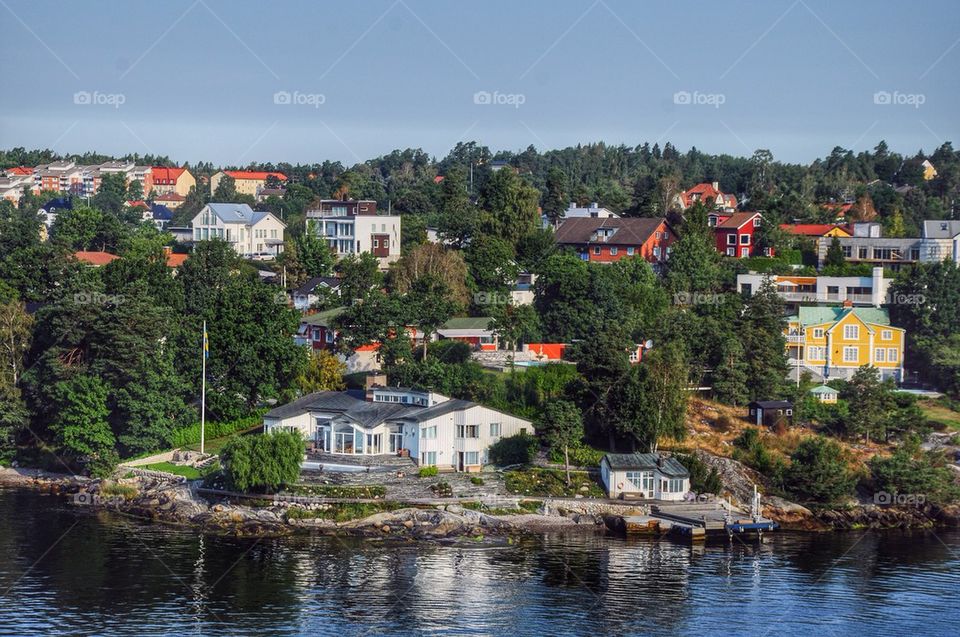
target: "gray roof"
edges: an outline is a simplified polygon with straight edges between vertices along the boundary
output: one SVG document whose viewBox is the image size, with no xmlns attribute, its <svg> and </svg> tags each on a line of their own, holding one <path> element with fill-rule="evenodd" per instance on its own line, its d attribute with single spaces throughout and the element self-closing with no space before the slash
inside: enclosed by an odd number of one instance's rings
<svg viewBox="0 0 960 637">
<path fill-rule="evenodd" d="M 630 454 L 605 454 L 604 459 L 613 470 L 658 470 L 665 475 L 675 477 L 689 477 L 689 472 L 677 459 L 656 453 L 632 453 Z"/>
<path fill-rule="evenodd" d="M 226 203 L 209 203 L 208 205 L 213 213 L 225 223 L 242 223 L 253 225 L 257 223 L 268 215 L 268 212 L 258 211 L 252 210 L 248 204 Z"/>
<path fill-rule="evenodd" d="M 419 409 L 393 403 L 366 402 L 363 391 L 322 391 L 313 393 L 267 412 L 264 418 L 273 418 L 282 419 L 296 416 L 313 411 L 328 411 L 342 414 L 366 428 L 373 427 L 388 419 L 399 418 Z"/>
<path fill-rule="evenodd" d="M 926 238 L 939 239 L 951 239 L 960 234 L 960 221 L 954 220 L 925 220 L 923 223 L 923 235 Z"/>
<path fill-rule="evenodd" d="M 471 401 L 460 399 L 451 399 L 427 408 L 421 408 L 405 416 L 421 422 L 447 414 L 456 411 L 468 409 L 478 404 Z"/>
<path fill-rule="evenodd" d="M 793 404 L 787 401 L 775 400 L 770 400 L 768 401 L 754 401 L 748 404 L 748 407 L 754 406 L 759 407 L 762 409 L 791 409 Z"/>
</svg>

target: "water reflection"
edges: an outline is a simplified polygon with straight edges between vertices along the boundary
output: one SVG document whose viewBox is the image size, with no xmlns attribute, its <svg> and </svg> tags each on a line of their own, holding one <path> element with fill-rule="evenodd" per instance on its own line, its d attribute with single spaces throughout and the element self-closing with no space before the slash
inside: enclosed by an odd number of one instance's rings
<svg viewBox="0 0 960 637">
<path fill-rule="evenodd" d="M 738 542 L 699 546 L 591 535 L 548 535 L 501 547 L 390 544 L 320 537 L 260 541 L 209 536 L 109 515 L 79 512 L 55 499 L 26 492 L 0 491 L 0 595 L 0 634 L 52 633 L 301 635 L 306 634 L 654 634 L 776 633 L 786 635 L 911 632 L 950 635 L 958 617 L 953 598 L 960 585 L 957 532 L 770 536 L 764 544 Z"/>
</svg>

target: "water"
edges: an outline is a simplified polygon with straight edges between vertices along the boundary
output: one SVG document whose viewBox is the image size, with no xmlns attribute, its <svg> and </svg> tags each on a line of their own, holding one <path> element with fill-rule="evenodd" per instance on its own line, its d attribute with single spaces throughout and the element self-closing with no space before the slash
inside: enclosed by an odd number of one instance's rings
<svg viewBox="0 0 960 637">
<path fill-rule="evenodd" d="M 668 542 L 632 541 L 600 536 L 545 535 L 517 545 L 501 547 L 379 544 L 375 542 L 306 537 L 256 541 L 198 535 L 191 531 L 80 510 L 55 497 L 0 488 L 0 635 L 381 635 L 388 634 L 539 635 L 859 635 L 955 635 L 959 633 L 956 597 L 960 589 L 960 535 L 957 531 L 809 535 L 775 534 L 763 545 L 738 542 L 693 548 Z"/>
</svg>

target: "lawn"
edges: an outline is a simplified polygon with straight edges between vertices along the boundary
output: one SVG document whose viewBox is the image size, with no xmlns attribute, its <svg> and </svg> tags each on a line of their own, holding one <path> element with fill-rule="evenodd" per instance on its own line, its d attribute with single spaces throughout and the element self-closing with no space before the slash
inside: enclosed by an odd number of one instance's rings
<svg viewBox="0 0 960 637">
<path fill-rule="evenodd" d="M 578 495 L 586 497 L 606 497 L 599 484 L 593 479 L 589 473 L 581 471 L 571 471 L 571 486 L 566 486 L 565 471 L 559 470 L 535 468 L 505 472 L 505 486 L 511 493 L 520 495 L 546 497 L 572 497 Z"/>
<path fill-rule="evenodd" d="M 262 431 L 263 427 L 260 423 L 252 428 L 234 433 L 228 436 L 212 439 L 205 440 L 204 452 L 208 454 L 219 454 L 220 450 L 235 436 L 240 436 Z M 199 451 L 200 447 L 199 443 L 187 445 L 182 448 L 194 451 Z"/>
<path fill-rule="evenodd" d="M 191 480 L 198 479 L 202 477 L 201 471 L 195 468 L 188 466 L 175 465 L 169 462 L 162 462 L 141 466 L 136 468 L 165 472 L 183 476 Z"/>
<path fill-rule="evenodd" d="M 921 400 L 916 403 L 926 417 L 931 420 L 935 427 L 939 424 L 945 428 L 960 432 L 960 413 L 952 409 L 943 400 Z"/>
</svg>

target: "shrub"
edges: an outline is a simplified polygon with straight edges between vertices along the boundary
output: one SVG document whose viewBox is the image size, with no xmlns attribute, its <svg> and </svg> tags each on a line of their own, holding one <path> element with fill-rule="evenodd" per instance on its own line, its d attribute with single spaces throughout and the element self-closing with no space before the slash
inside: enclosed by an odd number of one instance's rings
<svg viewBox="0 0 960 637">
<path fill-rule="evenodd" d="M 262 423 L 265 410 L 258 410 L 251 414 L 235 420 L 223 422 L 206 422 L 204 426 L 204 434 L 207 441 L 217 438 L 226 437 L 238 432 L 248 430 Z M 187 427 L 176 430 L 172 432 L 168 441 L 171 447 L 177 448 L 200 443 L 200 423 L 196 423 Z"/>
<path fill-rule="evenodd" d="M 420 468 L 418 472 L 418 476 L 422 478 L 427 477 L 432 477 L 438 475 L 439 471 L 437 466 L 425 466 Z"/>
<path fill-rule="evenodd" d="M 733 426 L 733 421 L 729 415 L 725 414 L 720 414 L 715 421 L 714 425 L 717 430 L 724 433 L 730 431 Z"/>
<path fill-rule="evenodd" d="M 503 466 L 531 463 L 539 447 L 537 437 L 524 433 L 520 433 L 513 436 L 505 437 L 490 446 L 488 453 L 489 459 L 492 464 Z"/>
<path fill-rule="evenodd" d="M 781 481 L 784 468 L 783 463 L 768 450 L 761 441 L 760 431 L 755 428 L 748 428 L 737 438 L 733 442 L 734 448 L 733 458 L 748 465 L 777 483 Z"/>
<path fill-rule="evenodd" d="M 690 474 L 691 489 L 698 493 L 706 493 L 719 494 L 723 487 L 722 481 L 716 468 L 708 465 L 696 455 L 688 454 L 677 454 L 676 459 L 687 468 Z"/>
<path fill-rule="evenodd" d="M 295 483 L 300 474 L 300 468 L 304 452 L 304 443 L 298 432 L 275 432 L 263 435 L 238 437 L 231 440 L 223 449 L 220 456 L 227 484 L 232 488 L 241 491 L 273 491 L 283 485 Z"/>
<path fill-rule="evenodd" d="M 888 458 L 873 457 L 868 464 L 873 476 L 877 491 L 893 494 L 920 496 L 925 500 L 935 503 L 946 503 L 956 500 L 960 495 L 953 481 L 953 473 L 945 464 L 943 454 L 929 453 L 919 453 L 915 456 L 911 448 L 902 447 Z"/>
<path fill-rule="evenodd" d="M 787 489 L 793 494 L 805 499 L 823 503 L 831 503 L 852 493 L 856 478 L 850 471 L 842 455 L 842 448 L 834 441 L 818 436 L 805 438 L 791 456 L 791 464 L 785 474 Z"/>
<path fill-rule="evenodd" d="M 470 478 L 470 482 L 474 485 L 480 486 L 484 485 L 484 480 L 481 478 L 477 476 L 471 476 Z"/>
<path fill-rule="evenodd" d="M 439 497 L 453 497 L 453 491 L 452 487 L 447 481 L 442 481 L 437 483 L 430 486 L 431 491 L 432 491 Z"/>
<path fill-rule="evenodd" d="M 605 453 L 587 445 L 580 443 L 569 448 L 569 457 L 571 466 L 590 467 L 597 467 Z M 550 449 L 550 461 L 554 463 L 564 464 L 564 453 L 562 447 L 554 447 Z"/>
<path fill-rule="evenodd" d="M 136 496 L 138 492 L 137 488 L 131 485 L 127 485 L 110 482 L 105 482 L 101 484 L 100 493 L 102 497 L 120 497 L 126 500 L 129 500 Z"/>
</svg>

